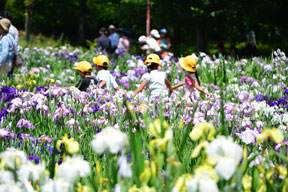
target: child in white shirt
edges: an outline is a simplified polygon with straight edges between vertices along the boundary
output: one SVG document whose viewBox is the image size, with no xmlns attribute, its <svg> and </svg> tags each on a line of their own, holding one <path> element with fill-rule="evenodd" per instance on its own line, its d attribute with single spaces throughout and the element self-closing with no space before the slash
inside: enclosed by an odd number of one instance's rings
<svg viewBox="0 0 288 192">
<path fill-rule="evenodd" d="M 100 55 L 96 57 L 93 57 L 93 61 L 95 65 L 96 63 L 96 69 L 98 73 L 97 74 L 96 79 L 99 83 L 99 87 L 102 88 L 106 88 L 110 90 L 114 90 L 113 89 L 117 91 L 121 89 L 120 88 L 115 79 L 110 73 L 111 72 L 107 70 L 109 66 L 109 60 L 107 56 L 105 55 Z"/>
<path fill-rule="evenodd" d="M 142 76 L 140 85 L 134 93 L 134 97 L 135 96 L 140 92 L 147 86 L 151 94 L 152 99 L 153 98 L 158 97 L 164 97 L 168 95 L 167 87 L 169 89 L 169 93 L 171 94 L 173 90 L 169 81 L 166 77 L 166 76 L 165 72 L 159 71 L 158 70 L 158 66 L 161 66 L 160 61 L 160 57 L 156 54 L 153 53 L 148 55 L 144 63 L 147 65 L 148 73 L 146 73 Z"/>
</svg>

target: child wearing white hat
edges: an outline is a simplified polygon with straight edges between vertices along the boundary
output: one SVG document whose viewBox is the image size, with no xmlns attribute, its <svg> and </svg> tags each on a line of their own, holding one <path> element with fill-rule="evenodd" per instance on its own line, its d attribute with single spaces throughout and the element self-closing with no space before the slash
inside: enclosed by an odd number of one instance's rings
<svg viewBox="0 0 288 192">
<path fill-rule="evenodd" d="M 161 49 L 156 39 L 157 39 L 161 36 L 160 35 L 158 31 L 159 30 L 154 29 L 150 31 L 150 36 L 146 37 L 147 36 L 140 36 L 138 40 L 140 44 L 142 43 L 146 43 L 146 45 L 141 46 L 141 50 L 146 51 L 146 54 L 155 53 L 160 56 L 161 54 Z"/>
</svg>

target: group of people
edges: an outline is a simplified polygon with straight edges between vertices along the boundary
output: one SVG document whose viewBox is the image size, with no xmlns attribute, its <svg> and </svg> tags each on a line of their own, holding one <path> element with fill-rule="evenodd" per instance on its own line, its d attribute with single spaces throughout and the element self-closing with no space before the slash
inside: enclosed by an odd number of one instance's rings
<svg viewBox="0 0 288 192">
<path fill-rule="evenodd" d="M 166 76 L 165 72 L 158 70 L 161 66 L 160 58 L 156 53 L 148 54 L 144 63 L 147 67 L 148 72 L 143 75 L 141 79 L 141 83 L 139 87 L 134 91 L 134 97 L 146 87 L 148 90 L 151 98 L 164 97 L 169 95 L 176 89 L 184 85 L 184 99 L 189 103 L 195 102 L 199 98 L 199 94 L 196 90 L 201 92 L 208 96 L 212 96 L 202 88 L 198 77 L 197 68 L 197 62 L 195 58 L 191 56 L 187 56 L 179 59 L 180 65 L 184 71 L 185 75 L 184 81 L 172 86 Z M 81 80 L 75 86 L 81 91 L 86 91 L 90 85 L 97 85 L 101 88 L 118 91 L 120 88 L 115 79 L 108 70 L 109 64 L 109 58 L 105 55 L 100 55 L 92 58 L 93 62 L 96 66 L 97 75 L 96 78 L 91 77 L 92 67 L 91 63 L 87 61 L 82 61 L 78 63 L 76 67 L 74 67 L 78 72 L 81 78 Z"/>
<path fill-rule="evenodd" d="M 146 87 L 147 87 L 152 98 L 159 97 L 165 97 L 179 87 L 184 86 L 184 99 L 186 99 L 190 102 L 194 102 L 197 96 L 196 89 L 202 92 L 206 95 L 211 95 L 201 87 L 197 72 L 197 60 L 191 56 L 179 59 L 180 66 L 183 68 L 185 75 L 184 81 L 176 85 L 172 86 L 166 76 L 166 73 L 159 70 L 161 66 L 160 57 L 163 57 L 169 53 L 169 49 L 171 45 L 170 40 L 167 36 L 167 29 L 160 29 L 160 35 L 157 29 L 152 29 L 149 37 L 143 36 L 139 37 L 139 41 L 141 44 L 141 49 L 147 53 L 147 57 L 144 63 L 147 67 L 147 73 L 142 76 L 140 86 L 134 91 L 134 97 Z M 97 75 L 96 78 L 91 76 L 92 66 L 89 61 L 80 61 L 74 69 L 76 69 L 81 79 L 75 86 L 81 91 L 86 91 L 90 85 L 97 85 L 101 88 L 118 91 L 120 88 L 115 79 L 108 70 L 109 66 L 109 58 L 105 55 L 100 55 L 93 58 L 93 62 L 96 66 Z M 5 11 L 1 14 L 0 25 L 0 70 L 5 78 L 11 76 L 13 72 L 13 61 L 17 48 L 19 36 L 18 31 L 11 23 L 12 19 L 10 12 Z M 108 27 L 109 32 L 109 36 L 107 36 L 107 31 L 104 27 L 99 30 L 100 38 L 99 36 L 97 43 L 97 48 L 104 50 L 109 54 L 113 54 L 121 51 L 125 53 L 129 53 L 131 46 L 130 41 L 123 30 L 120 36 L 116 31 L 115 26 L 111 25 Z"/>
<path fill-rule="evenodd" d="M 101 50 L 102 52 L 103 50 L 107 52 L 109 56 L 114 56 L 120 53 L 129 53 L 131 49 L 131 43 L 129 38 L 128 37 L 127 33 L 123 30 L 119 30 L 120 36 L 116 31 L 116 29 L 114 25 L 110 25 L 108 28 L 108 31 L 105 27 L 101 27 L 99 31 L 100 36 L 97 40 L 97 46 L 96 48 Z"/>
<path fill-rule="evenodd" d="M 11 77 L 13 72 L 13 61 L 17 50 L 19 35 L 18 30 L 12 24 L 12 17 L 9 11 L 5 11 L 1 13 L 0 24 L 0 70 L 4 78 L 9 77 Z"/>
<path fill-rule="evenodd" d="M 154 29 L 150 31 L 150 35 L 146 37 L 146 36 L 143 35 L 138 38 L 138 42 L 140 43 L 142 51 L 147 54 L 154 53 L 158 55 L 162 58 L 163 58 L 167 55 L 168 55 L 171 45 L 171 42 L 169 36 L 168 38 L 168 33 L 166 29 L 164 28 L 160 30 L 160 35 L 157 29 Z"/>
<path fill-rule="evenodd" d="M 96 48 L 106 52 L 110 56 L 114 57 L 119 54 L 129 53 L 131 49 L 131 41 L 129 37 L 129 32 L 124 29 L 126 28 L 120 28 L 116 31 L 115 25 L 109 25 L 108 30 L 104 27 L 101 27 L 99 31 L 99 37 L 97 40 L 97 44 Z M 143 35 L 138 38 L 138 42 L 143 53 L 147 54 L 154 53 L 158 54 L 163 59 L 168 54 L 171 46 L 171 42 L 168 34 L 167 29 L 164 28 L 160 30 L 160 32 L 156 29 L 151 30 L 150 35 L 146 37 Z"/>
</svg>

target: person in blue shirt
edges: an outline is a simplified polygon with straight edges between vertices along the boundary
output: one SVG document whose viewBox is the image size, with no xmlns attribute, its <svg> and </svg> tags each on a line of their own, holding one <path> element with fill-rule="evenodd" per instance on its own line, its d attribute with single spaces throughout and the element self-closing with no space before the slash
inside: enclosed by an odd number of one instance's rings
<svg viewBox="0 0 288 192">
<path fill-rule="evenodd" d="M 0 14 L 2 18 L 8 18 L 6 19 L 10 20 L 10 25 L 8 33 L 12 35 L 15 41 L 16 51 L 17 49 L 19 38 L 19 33 L 16 27 L 14 25 L 13 27 L 12 20 L 13 18 L 10 12 L 5 10 L 6 11 L 1 12 L 1 14 Z M 13 67 L 12 67 L 10 72 L 8 74 L 8 78 L 12 78 L 13 72 Z"/>
<path fill-rule="evenodd" d="M 6 19 L 7 18 L 2 18 L 0 21 L 0 36 L 1 34 L 0 41 L 0 70 L 3 75 L 4 78 L 6 78 L 8 74 L 9 70 L 10 72 L 12 68 L 12 64 L 15 53 L 14 52 L 14 47 L 16 46 L 14 38 L 11 34 L 8 33 L 10 26 L 10 20 Z"/>
<path fill-rule="evenodd" d="M 117 47 L 119 40 L 120 37 L 118 33 L 115 32 L 115 27 L 114 25 L 110 25 L 108 29 L 109 31 L 109 35 L 110 33 L 109 37 L 111 46 L 110 51 L 111 49 L 111 54 L 113 54 L 117 48 Z"/>
<path fill-rule="evenodd" d="M 163 58 L 167 55 L 168 55 L 170 51 L 171 43 L 170 39 L 167 35 L 168 31 L 167 33 L 167 30 L 164 28 L 160 30 L 160 37 L 157 41 L 161 49 L 161 57 Z"/>
</svg>

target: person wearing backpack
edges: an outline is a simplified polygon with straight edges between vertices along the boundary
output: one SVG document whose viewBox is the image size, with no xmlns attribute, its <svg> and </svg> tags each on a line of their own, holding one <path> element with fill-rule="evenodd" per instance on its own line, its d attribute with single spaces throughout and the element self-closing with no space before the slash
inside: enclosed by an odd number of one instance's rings
<svg viewBox="0 0 288 192">
<path fill-rule="evenodd" d="M 8 74 L 11 70 L 12 69 L 13 61 L 15 53 L 15 42 L 14 37 L 10 34 L 8 33 L 10 25 L 11 24 L 9 19 L 5 18 L 2 18 L 0 21 L 0 36 L 1 34 L 0 41 L 0 70 L 4 78 L 6 78 Z"/>
</svg>

